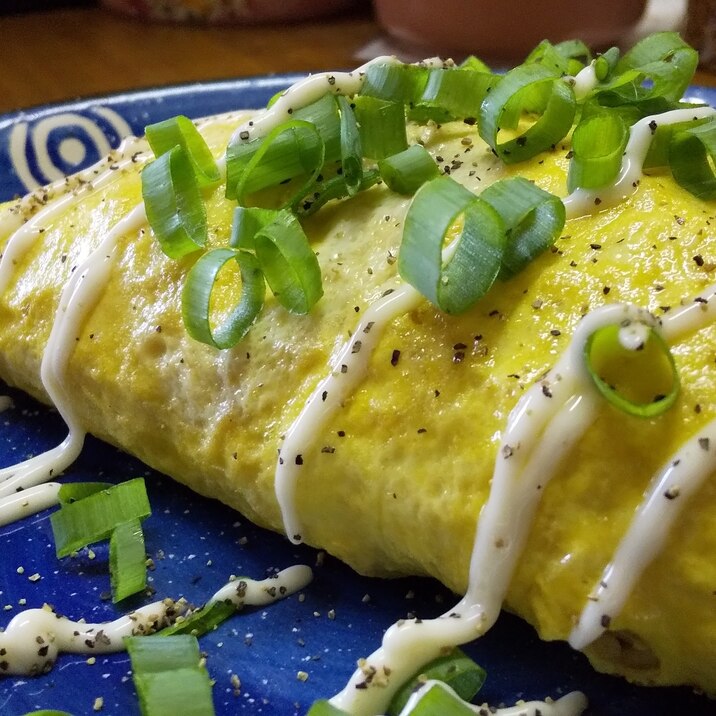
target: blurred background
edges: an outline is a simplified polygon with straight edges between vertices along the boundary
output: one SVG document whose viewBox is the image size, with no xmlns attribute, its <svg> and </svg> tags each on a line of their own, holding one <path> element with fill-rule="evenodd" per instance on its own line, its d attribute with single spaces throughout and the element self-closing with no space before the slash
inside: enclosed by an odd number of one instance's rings
<svg viewBox="0 0 716 716">
<path fill-rule="evenodd" d="M 285 72 L 305 72 L 350 67 L 379 54 L 392 53 L 411 61 L 434 53 L 458 58 L 472 52 L 497 67 L 519 60 L 541 39 L 559 40 L 577 36 L 598 47 L 629 43 L 655 29 L 680 29 L 705 51 L 706 65 L 710 64 L 716 0 L 602 0 L 588 3 L 571 0 L 534 0 L 528 3 L 505 0 L 237 0 L 1 0 L 0 11 L 0 113 L 44 103 L 146 87 Z M 716 84 L 716 78 L 706 67 L 696 79 L 703 84 Z"/>
</svg>

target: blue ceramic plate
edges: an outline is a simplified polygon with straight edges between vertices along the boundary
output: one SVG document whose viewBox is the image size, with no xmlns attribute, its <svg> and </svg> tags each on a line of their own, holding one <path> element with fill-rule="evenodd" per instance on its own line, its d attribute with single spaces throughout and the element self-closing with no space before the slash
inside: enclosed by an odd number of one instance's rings
<svg viewBox="0 0 716 716">
<path fill-rule="evenodd" d="M 294 596 L 269 608 L 242 612 L 200 640 L 214 684 L 216 714 L 304 714 L 314 699 L 334 694 L 351 674 L 356 660 L 376 648 L 387 625 L 411 612 L 423 617 L 437 616 L 455 597 L 434 581 L 423 579 L 385 581 L 363 578 L 327 555 L 323 560 L 313 549 L 292 547 L 284 538 L 258 528 L 219 503 L 198 496 L 115 449 L 90 438 L 82 456 L 63 479 L 121 481 L 137 475 L 146 475 L 153 514 L 145 523 L 147 550 L 157 565 L 149 580 L 158 597 L 182 595 L 199 604 L 234 574 L 259 577 L 298 562 L 315 566 L 315 580 L 300 600 Z M 90 164 L 127 133 L 142 133 L 144 125 L 180 113 L 193 117 L 265 104 L 269 97 L 295 80 L 296 76 L 286 75 L 166 88 L 43 107 L 0 117 L 0 201 Z M 645 689 L 594 672 L 584 657 L 561 643 L 541 643 L 530 626 L 505 614 L 490 633 L 467 650 L 489 671 L 482 697 L 493 704 L 512 703 L 519 698 L 544 698 L 580 688 L 590 697 L 592 715 L 627 716 L 689 713 L 693 716 L 715 713 L 716 705 L 684 689 Z M 107 598 L 109 587 L 106 545 L 95 548 L 96 557 L 57 561 L 47 512 L 0 529 L 0 626 L 22 609 L 50 603 L 62 614 L 95 622 L 114 619 L 119 613 Z M 17 716 L 39 708 L 63 709 L 77 716 L 94 713 L 95 698 L 103 698 L 103 714 L 128 716 L 139 713 L 126 654 L 122 653 L 87 662 L 85 656 L 62 655 L 51 673 L 38 678 L 0 678 L 0 715 Z M 0 415 L 0 464 L 9 464 L 58 444 L 66 432 L 57 414 L 9 390 L 15 406 Z M 697 88 L 690 95 L 714 103 L 716 92 Z M 131 609 L 151 600 L 139 596 L 124 607 Z M 232 675 L 240 677 L 241 690 L 233 688 Z M 298 680 L 297 672 L 306 672 L 308 679 Z"/>
</svg>

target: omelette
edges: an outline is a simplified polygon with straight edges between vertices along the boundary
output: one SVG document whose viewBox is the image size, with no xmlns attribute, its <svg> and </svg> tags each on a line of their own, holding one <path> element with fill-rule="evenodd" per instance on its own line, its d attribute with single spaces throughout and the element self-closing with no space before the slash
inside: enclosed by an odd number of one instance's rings
<svg viewBox="0 0 716 716">
<path fill-rule="evenodd" d="M 78 454 L 86 430 L 205 495 L 219 499 L 259 524 L 328 551 L 365 575 L 432 575 L 461 595 L 467 631 L 443 641 L 462 643 L 488 629 L 501 605 L 535 625 L 542 639 L 569 639 L 597 668 L 643 684 L 687 684 L 716 696 L 716 527 L 716 428 L 714 290 L 716 202 L 687 192 L 666 172 L 629 174 L 629 189 L 615 198 L 605 192 L 567 193 L 572 148 L 569 136 L 524 162 L 507 164 L 478 134 L 472 121 L 410 122 L 407 138 L 428 150 L 440 173 L 477 195 L 496 182 L 519 176 L 566 202 L 568 218 L 553 244 L 512 277 L 499 278 L 471 308 L 457 315 L 446 313 L 408 286 L 398 273 L 398 257 L 412 199 L 379 183 L 300 219 L 321 270 L 323 294 L 311 311 L 296 316 L 268 292 L 262 310 L 239 343 L 223 350 L 190 338 L 182 317 L 182 287 L 197 255 L 172 260 L 163 253 L 144 212 L 141 171 L 152 159 L 145 141 L 131 139 L 91 170 L 2 206 L 0 217 L 0 377 L 44 402 L 56 405 L 70 428 L 62 459 Z M 600 397 L 581 362 L 589 336 L 605 326 L 622 327 L 621 341 L 638 353 L 646 336 L 656 332 L 668 346 L 680 388 L 668 410 L 647 417 L 624 412 Z M 215 116 L 197 124 L 214 157 L 221 158 L 230 138 L 286 107 L 285 97 L 264 114 Z M 221 185 L 205 190 L 209 248 L 227 245 L 235 206 Z M 63 468 L 55 455 L 27 466 L 29 492 Z M 647 364 L 632 369 L 633 379 L 656 393 L 666 393 Z M 230 313 L 232 276 L 219 285 L 213 304 L 218 314 Z M 353 679 L 363 692 L 387 661 L 379 657 Z M 439 635 L 425 652 L 418 650 L 417 666 L 444 645 Z M 674 110 L 707 119 L 712 109 Z"/>
</svg>

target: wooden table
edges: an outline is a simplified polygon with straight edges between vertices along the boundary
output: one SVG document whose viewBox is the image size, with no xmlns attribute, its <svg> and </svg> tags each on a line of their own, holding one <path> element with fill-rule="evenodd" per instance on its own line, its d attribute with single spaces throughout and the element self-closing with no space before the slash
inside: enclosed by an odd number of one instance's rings
<svg viewBox="0 0 716 716">
<path fill-rule="evenodd" d="M 359 63 L 355 53 L 380 33 L 368 9 L 330 19 L 293 25 L 277 26 L 207 28 L 141 22 L 94 7 L 22 14 L 0 17 L 0 113 L 38 104 L 125 90 L 177 83 L 229 78 L 276 72 L 323 70 L 352 67 Z"/>
<path fill-rule="evenodd" d="M 205 28 L 147 23 L 121 17 L 96 7 L 83 8 L 0 16 L 0 113 L 43 103 L 124 90 L 176 83 L 228 78 L 276 72 L 322 70 L 353 67 L 361 61 L 357 55 L 368 43 L 382 36 L 368 9 L 326 20 L 283 26 Z M 716 86 L 716 75 L 699 71 L 696 78 L 698 83 Z"/>
</svg>

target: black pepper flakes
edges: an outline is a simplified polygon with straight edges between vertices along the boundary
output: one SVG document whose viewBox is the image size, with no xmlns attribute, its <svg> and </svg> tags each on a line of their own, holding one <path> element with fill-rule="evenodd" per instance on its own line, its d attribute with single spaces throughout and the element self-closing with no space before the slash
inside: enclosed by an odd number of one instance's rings
<svg viewBox="0 0 716 716">
<path fill-rule="evenodd" d="M 303 465 L 303 458 L 301 454 L 297 454 L 295 458 L 295 463 L 298 467 L 299 466 Z"/>
<path fill-rule="evenodd" d="M 611 623 L 611 617 L 607 614 L 603 614 L 600 621 L 601 625 L 603 628 L 608 629 Z"/>
<path fill-rule="evenodd" d="M 698 439 L 699 446 L 702 450 L 707 451 L 708 451 L 710 446 L 710 442 L 709 438 L 705 437 L 703 437 Z"/>
<path fill-rule="evenodd" d="M 395 348 L 392 352 L 390 362 L 393 367 L 397 366 L 398 364 L 401 353 L 401 351 Z"/>
<path fill-rule="evenodd" d="M 695 262 L 698 267 L 702 267 L 705 263 L 703 257 L 699 254 L 696 255 L 692 257 L 694 262 Z"/>
</svg>

